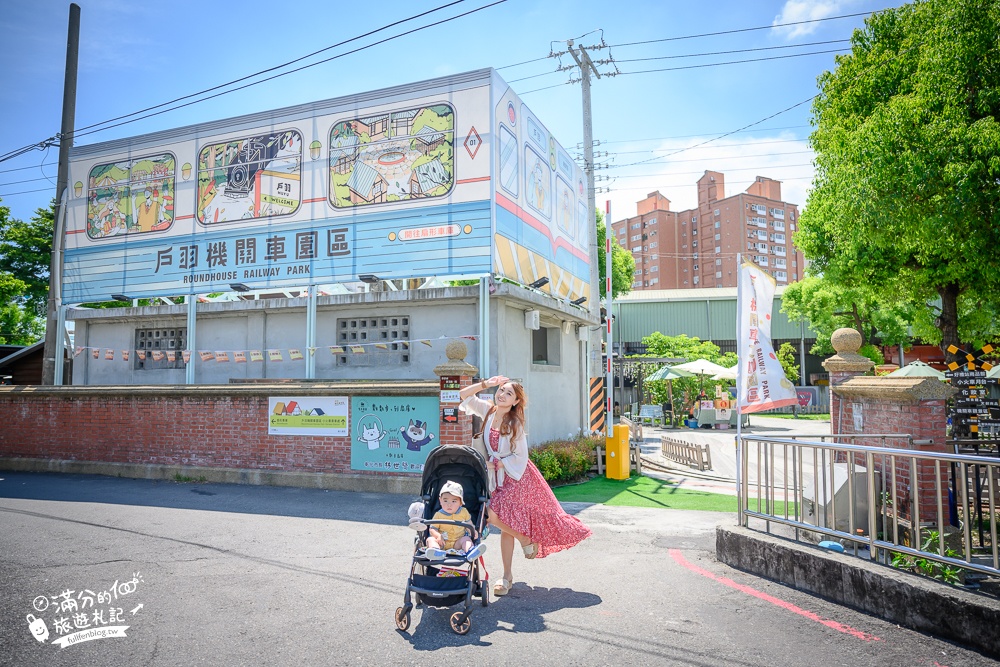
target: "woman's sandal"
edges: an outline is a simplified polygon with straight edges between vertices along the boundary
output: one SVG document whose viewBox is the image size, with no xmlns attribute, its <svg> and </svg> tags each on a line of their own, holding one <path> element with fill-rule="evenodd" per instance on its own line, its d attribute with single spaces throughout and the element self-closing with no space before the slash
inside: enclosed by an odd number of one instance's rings
<svg viewBox="0 0 1000 667">
<path fill-rule="evenodd" d="M 538 543 L 531 542 L 527 545 L 522 545 L 523 554 L 526 559 L 533 559 L 537 556 L 539 551 L 539 547 Z"/>
<path fill-rule="evenodd" d="M 494 584 L 493 591 L 494 595 L 498 597 L 506 595 L 510 591 L 512 587 L 513 582 L 502 577 L 499 581 Z"/>
</svg>

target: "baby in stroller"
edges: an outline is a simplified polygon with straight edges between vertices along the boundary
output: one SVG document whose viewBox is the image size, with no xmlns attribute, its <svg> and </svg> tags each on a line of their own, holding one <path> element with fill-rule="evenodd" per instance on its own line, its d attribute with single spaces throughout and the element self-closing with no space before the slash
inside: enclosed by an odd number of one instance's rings
<svg viewBox="0 0 1000 667">
<path fill-rule="evenodd" d="M 481 598 L 482 606 L 488 606 L 488 577 L 482 557 L 486 545 L 481 541 L 485 536 L 489 484 L 485 458 L 471 447 L 442 445 L 432 451 L 425 462 L 421 487 L 422 508 L 417 502 L 411 508 L 412 513 L 420 513 L 409 524 L 418 531 L 414 544 L 410 573 L 404 594 L 404 605 L 396 610 L 395 620 L 398 630 L 407 631 L 410 621 L 410 613 L 414 606 L 412 595 L 416 594 L 416 604 L 437 607 L 451 607 L 464 603 L 464 610 L 454 613 L 450 618 L 451 627 L 457 634 L 466 634 L 471 627 L 471 610 L 473 597 Z"/>
<path fill-rule="evenodd" d="M 471 536 L 475 532 L 465 526 L 448 523 L 437 523 L 437 521 L 471 522 L 471 516 L 464 506 L 463 488 L 458 482 L 448 481 L 441 488 L 439 495 L 440 508 L 427 523 L 429 535 L 425 539 L 425 555 L 432 560 L 442 559 L 450 553 L 464 554 L 467 560 L 475 560 L 486 547 L 482 544 L 475 545 Z"/>
</svg>

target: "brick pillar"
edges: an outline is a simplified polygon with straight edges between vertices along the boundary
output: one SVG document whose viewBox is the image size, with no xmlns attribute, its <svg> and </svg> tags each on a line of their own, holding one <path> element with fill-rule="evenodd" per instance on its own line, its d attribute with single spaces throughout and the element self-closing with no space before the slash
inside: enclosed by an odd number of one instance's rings
<svg viewBox="0 0 1000 667">
<path fill-rule="evenodd" d="M 467 346 L 459 340 L 453 340 L 446 347 L 447 362 L 434 368 L 434 373 L 439 377 L 460 377 L 460 388 L 465 388 L 472 384 L 474 379 L 478 373 L 478 369 L 465 361 L 467 353 Z M 445 423 L 443 413 L 444 408 L 457 408 L 460 403 L 441 403 L 442 413 L 439 417 L 440 444 L 447 445 L 471 445 L 473 433 L 472 416 L 458 411 L 458 423 Z"/>
<path fill-rule="evenodd" d="M 831 433 L 835 434 L 854 431 L 845 431 L 846 424 L 854 422 L 850 404 L 843 404 L 842 399 L 834 389 L 853 377 L 865 374 L 874 367 L 874 362 L 857 353 L 862 343 L 861 333 L 851 328 L 842 328 L 835 331 L 830 338 L 836 354 L 824 361 L 822 365 L 828 371 L 830 384 Z"/>
<path fill-rule="evenodd" d="M 956 390 L 935 378 L 862 376 L 842 381 L 833 391 L 844 406 L 843 434 L 899 434 L 911 437 L 886 439 L 872 437 L 853 440 L 858 445 L 912 450 L 915 454 L 934 452 L 947 452 L 945 403 Z M 914 468 L 909 457 L 896 457 L 895 479 L 887 479 L 888 487 L 884 490 L 896 493 L 897 503 L 893 510 L 900 519 L 914 521 L 919 488 L 919 517 L 921 525 L 937 525 L 939 512 L 948 520 L 947 498 L 949 466 L 941 463 L 936 478 L 934 461 L 918 460 Z M 880 476 L 887 462 L 876 456 L 875 467 Z M 938 496 L 938 484 L 942 492 Z M 860 458 L 857 463 L 864 465 Z"/>
</svg>

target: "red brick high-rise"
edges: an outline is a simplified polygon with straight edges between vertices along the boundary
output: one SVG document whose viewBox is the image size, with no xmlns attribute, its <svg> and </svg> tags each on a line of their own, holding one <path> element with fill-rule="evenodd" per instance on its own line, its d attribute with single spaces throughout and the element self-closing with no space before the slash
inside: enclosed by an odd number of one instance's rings
<svg viewBox="0 0 1000 667">
<path fill-rule="evenodd" d="M 741 253 L 769 272 L 781 286 L 803 278 L 804 256 L 791 244 L 791 237 L 797 228 L 799 214 L 798 206 L 781 200 L 781 182 L 761 176 L 744 192 L 728 197 L 724 193 L 724 174 L 707 170 L 698 181 L 698 208 L 678 212 L 670 211 L 670 201 L 657 191 L 637 203 L 637 216 L 612 223 L 615 238 L 636 258 L 633 290 L 733 287 L 737 285 L 736 254 Z"/>
</svg>

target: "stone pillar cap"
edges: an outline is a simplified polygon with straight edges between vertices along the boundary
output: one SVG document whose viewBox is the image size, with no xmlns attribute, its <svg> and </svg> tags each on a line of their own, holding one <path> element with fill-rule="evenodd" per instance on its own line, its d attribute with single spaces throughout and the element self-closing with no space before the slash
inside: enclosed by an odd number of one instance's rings
<svg viewBox="0 0 1000 667">
<path fill-rule="evenodd" d="M 459 340 L 453 340 L 447 344 L 445 351 L 449 361 L 445 363 L 437 366 L 432 371 L 439 377 L 450 376 L 464 376 L 473 377 L 478 374 L 478 369 L 465 361 L 467 353 L 467 346 Z"/>
<path fill-rule="evenodd" d="M 836 354 L 824 361 L 821 365 L 829 372 L 847 372 L 864 373 L 874 368 L 874 362 L 858 353 L 863 341 L 861 333 L 852 328 L 842 328 L 835 331 L 831 337 L 831 342 L 835 350 Z"/>
</svg>

